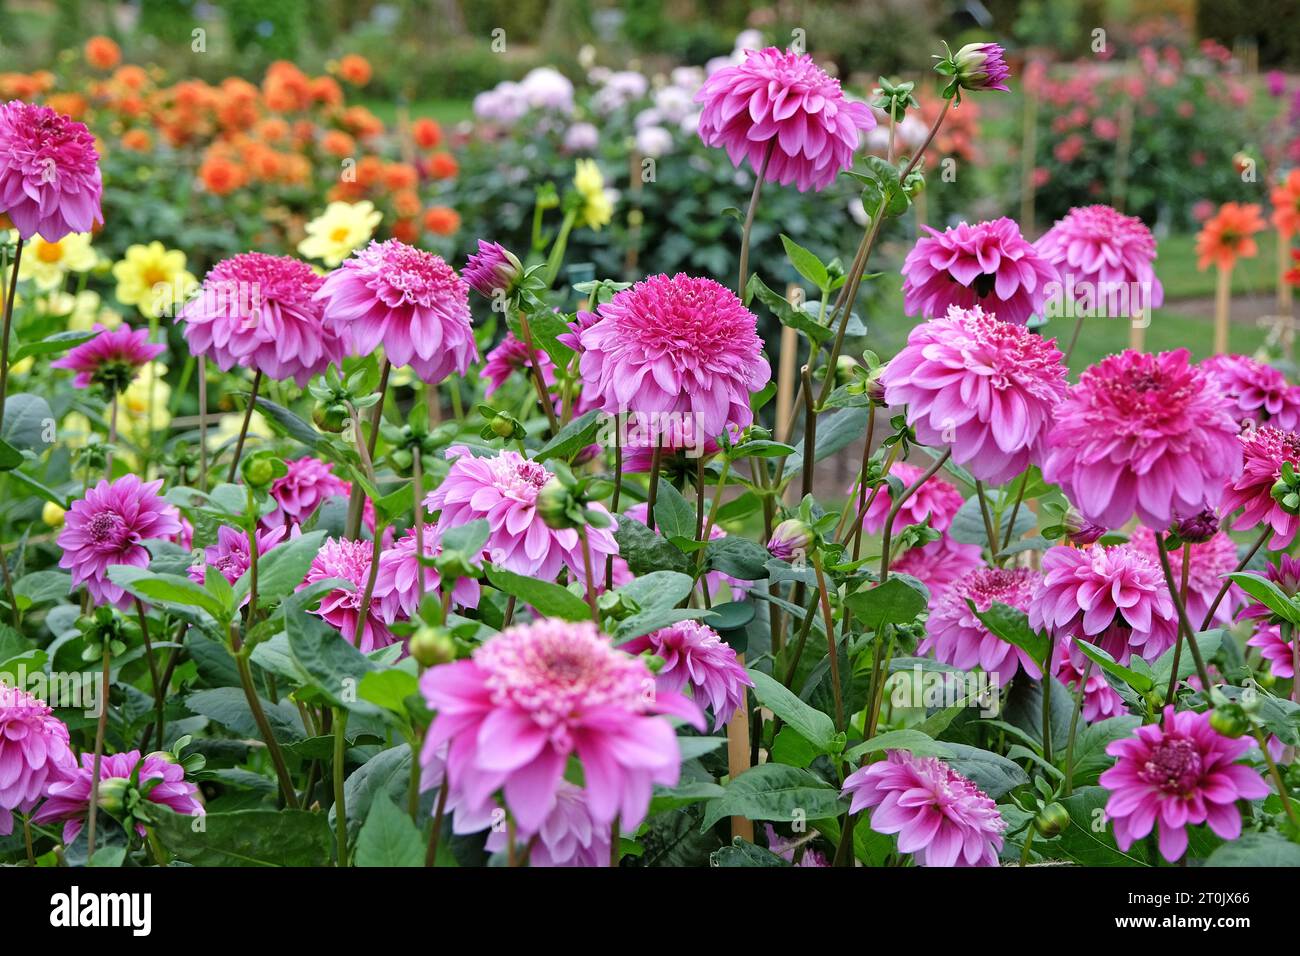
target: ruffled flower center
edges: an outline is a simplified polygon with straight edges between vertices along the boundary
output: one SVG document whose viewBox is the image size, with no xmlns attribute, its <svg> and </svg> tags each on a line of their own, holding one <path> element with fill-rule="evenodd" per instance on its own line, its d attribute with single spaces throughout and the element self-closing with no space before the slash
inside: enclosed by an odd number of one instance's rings
<svg viewBox="0 0 1300 956">
<path fill-rule="evenodd" d="M 1140 779 L 1166 793 L 1174 795 L 1188 795 L 1195 789 L 1201 777 L 1202 762 L 1199 750 L 1190 738 L 1167 738 L 1154 747 L 1138 774 Z"/>
<path fill-rule="evenodd" d="M 97 513 L 91 520 L 88 533 L 92 541 L 97 545 L 112 548 L 117 548 L 124 544 L 128 533 L 125 523 L 119 514 L 105 511 Z"/>
</svg>

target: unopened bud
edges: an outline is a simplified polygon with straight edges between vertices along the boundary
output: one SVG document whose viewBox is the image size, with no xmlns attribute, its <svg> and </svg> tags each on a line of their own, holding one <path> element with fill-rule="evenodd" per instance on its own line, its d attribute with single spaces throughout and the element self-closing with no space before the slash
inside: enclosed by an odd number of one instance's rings
<svg viewBox="0 0 1300 956">
<path fill-rule="evenodd" d="M 1069 827 L 1071 820 L 1068 810 L 1059 802 L 1053 802 L 1043 807 L 1034 819 L 1034 827 L 1041 835 L 1049 837 L 1057 835 Z"/>
<path fill-rule="evenodd" d="M 456 658 L 455 644 L 448 632 L 444 628 L 420 627 L 409 639 L 408 649 L 410 654 L 421 666 L 432 667 L 451 662 Z"/>
<path fill-rule="evenodd" d="M 784 520 L 773 530 L 773 534 L 767 545 L 767 549 L 772 556 L 781 560 L 789 561 L 797 555 L 806 553 L 814 541 L 813 530 L 804 522 L 796 517 Z"/>
</svg>

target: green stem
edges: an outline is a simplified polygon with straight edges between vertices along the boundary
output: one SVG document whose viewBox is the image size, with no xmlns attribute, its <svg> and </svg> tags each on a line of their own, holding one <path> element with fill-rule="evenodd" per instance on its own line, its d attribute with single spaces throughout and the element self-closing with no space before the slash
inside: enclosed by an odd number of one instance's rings
<svg viewBox="0 0 1300 956">
<path fill-rule="evenodd" d="M 100 713 L 98 717 L 93 760 L 87 832 L 88 858 L 94 855 L 97 820 L 98 800 L 106 727 L 110 696 L 110 673 L 111 651 L 107 641 L 103 646 L 102 685 L 102 697 Z"/>
<path fill-rule="evenodd" d="M 258 696 L 247 657 L 241 649 L 236 648 L 234 654 L 237 671 L 244 694 L 255 722 L 264 741 L 276 772 L 277 778 L 285 804 L 290 809 L 298 809 L 297 795 L 283 753 L 266 716 Z"/>
<path fill-rule="evenodd" d="M 1052 684 L 1051 665 L 1054 649 L 1054 636 L 1049 632 L 1043 679 L 1040 682 L 1042 693 L 1042 740 L 1043 758 L 1049 765 L 1053 762 L 1053 747 L 1051 721 L 1051 692 Z"/>
<path fill-rule="evenodd" d="M 358 610 L 358 616 L 353 638 L 354 647 L 361 650 L 365 627 L 370 617 L 370 609 L 376 584 L 383 539 L 383 526 L 377 522 L 373 536 L 372 551 L 368 575 L 362 601 Z M 423 565 L 417 567 L 417 578 L 423 578 Z M 421 551 L 420 559 L 424 558 Z"/>
<path fill-rule="evenodd" d="M 1065 779 L 1063 795 L 1068 796 L 1072 794 L 1073 776 L 1075 768 L 1074 761 L 1074 756 L 1077 728 L 1081 713 L 1087 683 L 1090 678 L 1093 662 L 1090 658 L 1086 665 L 1076 691 L 1074 707 L 1072 714 L 1067 745 Z M 1050 671 L 1050 661 L 1048 670 Z"/>
<path fill-rule="evenodd" d="M 827 636 L 830 676 L 832 687 L 837 731 L 844 729 L 844 712 L 839 672 L 838 649 L 836 642 L 832 611 L 830 605 L 830 594 L 824 574 L 819 550 L 815 546 L 812 552 L 812 561 L 817 579 L 825 629 Z"/>
<path fill-rule="evenodd" d="M 7 293 L 4 298 L 3 313 L 3 325 L 0 331 L 0 428 L 3 428 L 9 365 L 9 352 L 13 312 L 15 303 L 19 269 L 25 241 L 20 237 L 15 251 Z"/>
<path fill-rule="evenodd" d="M 234 483 L 238 470 L 239 462 L 255 407 L 262 378 L 262 373 L 259 369 L 255 374 L 252 384 L 245 413 L 234 451 L 227 479 L 228 483 Z"/>
<path fill-rule="evenodd" d="M 892 504 L 885 521 L 882 533 L 882 549 L 879 581 L 882 585 L 888 578 L 893 524 L 903 504 L 918 491 L 920 487 L 940 470 L 950 457 L 952 449 L 948 448 L 941 453 L 930 466 L 912 485 L 907 487 Z"/>
<path fill-rule="evenodd" d="M 1010 544 L 1014 533 L 1015 524 L 1026 490 L 1029 473 L 1027 469 L 1021 476 L 1015 501 L 1011 511 L 1009 520 L 1004 532 L 1001 550 L 1006 551 Z"/>
<path fill-rule="evenodd" d="M 158 749 L 162 750 L 164 731 L 164 688 L 161 683 L 157 663 L 150 638 L 146 611 L 138 596 L 134 601 L 140 626 L 151 678 L 157 726 Z"/>
<path fill-rule="evenodd" d="M 333 762 L 334 806 L 336 819 L 337 863 L 338 867 L 346 867 L 348 863 L 347 820 L 344 783 L 345 773 L 345 733 L 348 716 L 348 711 L 340 707 L 334 709 L 334 733 Z"/>
<path fill-rule="evenodd" d="M 1167 547 L 1164 533 L 1156 532 L 1155 537 L 1159 559 L 1171 597 L 1175 605 L 1180 626 L 1185 636 L 1203 686 L 1207 693 L 1211 685 L 1211 680 L 1190 622 L 1187 615 L 1184 602 L 1175 584 L 1168 556 Z"/>
<path fill-rule="evenodd" d="M 599 631 L 601 625 L 601 621 L 596 598 L 594 576 L 588 534 L 588 528 L 585 524 L 579 528 L 579 532 L 585 575 L 585 588 L 587 601 L 594 623 Z"/>
<path fill-rule="evenodd" d="M 737 294 L 743 300 L 745 296 L 750 248 L 751 231 L 770 160 L 776 144 L 774 137 L 769 143 L 759 168 L 742 229 L 741 245 L 739 255 L 739 274 Z"/>
<path fill-rule="evenodd" d="M 1288 819 L 1296 830 L 1300 832 L 1300 818 L 1298 818 L 1279 768 L 1269 752 L 1266 739 L 1262 731 L 1256 727 L 1255 735 L 1267 765 Z"/>
<path fill-rule="evenodd" d="M 997 537 L 994 527 L 984 487 L 982 481 L 976 480 L 975 487 L 986 534 L 990 557 L 994 557 L 997 552 Z"/>
</svg>

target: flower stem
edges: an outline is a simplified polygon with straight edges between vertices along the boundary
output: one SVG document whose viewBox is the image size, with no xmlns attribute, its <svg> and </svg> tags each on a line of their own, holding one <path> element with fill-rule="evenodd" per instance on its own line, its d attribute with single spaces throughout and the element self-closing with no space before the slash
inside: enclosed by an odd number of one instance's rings
<svg viewBox="0 0 1300 956">
<path fill-rule="evenodd" d="M 804 365 L 801 369 L 805 410 L 803 465 L 801 485 L 801 498 L 812 495 L 816 461 L 815 449 L 816 443 L 816 406 L 813 400 L 809 365 Z M 833 366 L 828 366 L 826 373 L 828 378 L 833 377 Z"/>
<path fill-rule="evenodd" d="M 1054 649 L 1054 637 L 1049 631 L 1048 636 L 1048 643 L 1043 677 L 1040 682 L 1042 691 L 1042 742 L 1043 758 L 1048 764 L 1052 763 L 1053 744 L 1051 722 L 1051 692 L 1052 682 L 1051 665 Z"/>
<path fill-rule="evenodd" d="M 975 487 L 989 547 L 990 560 L 997 554 L 997 536 L 993 524 L 985 490 L 982 481 L 976 480 Z"/>
<path fill-rule="evenodd" d="M 146 612 L 142 602 L 137 596 L 134 600 L 151 677 L 157 726 L 157 741 L 159 750 L 163 749 L 164 725 L 164 698 L 165 688 L 162 686 L 158 668 L 149 634 L 149 630 Z"/>
<path fill-rule="evenodd" d="M 528 316 L 524 310 L 520 308 L 519 313 L 520 324 L 526 350 L 528 368 L 540 402 L 545 413 L 553 436 L 558 433 L 560 426 L 550 395 L 545 383 L 540 366 L 537 360 Z"/>
<path fill-rule="evenodd" d="M 1067 746 L 1065 776 L 1063 795 L 1068 796 L 1072 793 L 1074 766 L 1074 753 L 1077 728 L 1081 713 L 1087 683 L 1090 678 L 1093 665 L 1093 661 L 1089 658 L 1078 685 L 1070 726 Z M 1048 668 L 1050 672 L 1050 661 Z"/>
<path fill-rule="evenodd" d="M 1022 475 L 1019 484 L 1017 494 L 1003 537 L 1001 550 L 1005 551 L 1010 545 L 1014 532 L 1015 524 L 1026 490 L 1029 473 L 1027 469 Z"/>
<path fill-rule="evenodd" d="M 741 245 L 739 255 L 739 273 L 737 294 L 743 301 L 747 279 L 752 224 L 754 220 L 769 163 L 776 144 L 774 137 L 769 143 L 759 168 L 742 229 Z"/>
<path fill-rule="evenodd" d="M 1165 702 L 1167 706 L 1173 703 L 1179 680 L 1179 670 L 1180 660 L 1183 643 L 1181 629 L 1176 637 L 1170 677 L 1170 681 Z M 1189 582 L 1191 547 L 1184 542 L 1183 548 L 1180 592 L 1184 605 L 1187 599 Z"/>
<path fill-rule="evenodd" d="M 1159 560 L 1178 616 L 1180 626 L 1184 633 L 1203 686 L 1208 693 L 1211 684 L 1211 680 L 1190 622 L 1187 617 L 1185 606 L 1181 596 L 1176 588 L 1168 556 L 1165 534 L 1157 532 L 1155 536 Z"/>
<path fill-rule="evenodd" d="M 231 463 L 227 479 L 228 484 L 234 482 L 254 409 L 263 375 L 259 369 L 255 374 L 251 388 L 244 416 Z"/>
<path fill-rule="evenodd" d="M 207 395 L 206 360 L 202 355 L 197 358 L 198 388 L 198 399 L 199 437 L 200 441 L 199 454 L 199 490 L 207 491 L 208 475 L 207 418 Z"/>
<path fill-rule="evenodd" d="M 583 525 L 580 529 L 580 540 L 582 552 L 585 576 L 585 587 L 587 600 L 594 623 L 599 630 L 601 622 L 596 599 L 595 586 L 587 526 Z"/>
<path fill-rule="evenodd" d="M 425 861 L 425 867 L 436 867 L 437 851 L 441 833 L 447 800 L 448 787 L 445 779 L 440 786 L 433 819 L 433 824 L 427 849 Z"/>
<path fill-rule="evenodd" d="M 347 820 L 344 783 L 345 767 L 345 733 L 348 715 L 348 710 L 338 706 L 334 711 L 334 738 L 332 771 L 334 788 L 334 807 L 336 819 L 337 849 L 337 866 L 342 867 L 348 866 Z"/>
<path fill-rule="evenodd" d="M 811 557 L 817 580 L 828 646 L 830 680 L 831 678 L 836 721 L 835 725 L 837 730 L 844 729 L 844 712 L 839 672 L 838 653 L 828 587 L 823 570 L 820 552 L 814 547 Z"/>
<path fill-rule="evenodd" d="M 11 334 L 13 312 L 15 303 L 19 269 L 25 241 L 20 237 L 18 241 L 13 261 L 11 265 L 11 273 L 7 293 L 4 297 L 3 314 L 3 325 L 0 331 L 0 428 L 3 427 L 9 364 L 9 349 Z"/>
<path fill-rule="evenodd" d="M 1267 742 L 1261 730 L 1256 727 L 1255 735 L 1273 780 L 1286 814 L 1293 827 L 1300 831 L 1300 822 L 1278 767 L 1268 750 Z"/>
<path fill-rule="evenodd" d="M 621 494 L 623 466 L 622 459 L 622 447 L 619 427 L 615 428 L 614 454 L 615 458 L 614 483 L 611 507 L 611 513 L 618 515 Z M 613 554 L 607 556 L 605 570 L 606 590 L 613 590 Z M 618 422 L 616 418 L 616 427 Z"/>
<path fill-rule="evenodd" d="M 356 432 L 359 449 L 362 453 L 363 462 L 373 482 L 373 458 L 377 445 L 378 435 L 391 369 L 391 362 L 385 359 L 382 369 L 378 388 L 380 400 L 374 405 L 370 420 L 370 435 L 365 443 L 361 443 L 361 433 L 358 423 Z M 364 512 L 365 490 L 355 482 L 350 492 L 345 537 L 356 540 L 359 536 Z"/>
<path fill-rule="evenodd" d="M 662 463 L 663 444 L 661 438 L 656 438 L 656 443 L 652 455 L 651 467 L 647 500 L 647 525 L 651 532 L 656 530 L 655 513 L 655 508 L 657 497 L 657 487 L 659 482 Z"/>
<path fill-rule="evenodd" d="M 99 790 L 110 693 L 110 674 L 111 652 L 109 645 L 106 641 L 103 647 L 102 677 L 103 697 L 98 717 L 92 767 L 91 787 L 87 830 L 88 850 L 88 858 L 93 857 L 95 846 Z"/>
<path fill-rule="evenodd" d="M 882 533 L 882 549 L 879 581 L 882 585 L 888 578 L 893 524 L 903 504 L 918 491 L 921 486 L 938 472 L 948 460 L 951 455 L 951 449 L 947 448 L 937 457 L 932 464 L 912 485 L 907 487 L 892 504 L 885 521 Z"/>
<path fill-rule="evenodd" d="M 113 449 L 117 441 L 118 429 L 118 420 L 119 398 L 115 392 L 110 401 L 109 416 L 108 446 L 105 456 L 105 466 L 106 476 L 111 482 L 112 478 Z"/>
<path fill-rule="evenodd" d="M 366 625 L 369 619 L 371 604 L 376 584 L 384 528 L 377 522 L 374 530 L 371 557 L 366 584 L 358 611 L 358 615 L 353 637 L 354 646 L 360 651 Z M 417 578 L 423 578 L 423 565 L 418 564 L 419 558 L 417 558 Z"/>
</svg>

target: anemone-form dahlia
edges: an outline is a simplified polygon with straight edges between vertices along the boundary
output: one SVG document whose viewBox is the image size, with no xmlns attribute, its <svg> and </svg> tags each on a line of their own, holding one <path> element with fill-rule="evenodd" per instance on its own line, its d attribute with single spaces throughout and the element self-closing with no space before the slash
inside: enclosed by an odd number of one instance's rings
<svg viewBox="0 0 1300 956">
<path fill-rule="evenodd" d="M 6 213 L 24 241 L 38 234 L 48 242 L 55 243 L 71 233 L 86 233 L 103 221 L 101 209 L 102 181 L 94 138 L 86 126 L 50 108 L 14 100 L 0 106 L 0 212 Z"/>
<path fill-rule="evenodd" d="M 308 519 L 327 498 L 348 495 L 350 491 L 350 484 L 334 474 L 329 465 L 311 456 L 286 460 L 287 473 L 273 482 L 269 494 L 276 503 L 276 509 L 262 519 L 263 523 L 269 526 L 284 524 L 300 524 Z"/>
<path fill-rule="evenodd" d="M 1295 674 L 1295 642 L 1294 637 L 1290 640 L 1283 639 L 1279 625 L 1272 623 L 1261 623 L 1246 644 L 1259 650 L 1261 657 L 1268 663 L 1271 676 L 1280 679 L 1291 679 Z"/>
<path fill-rule="evenodd" d="M 364 654 L 391 644 L 397 639 L 385 624 L 380 598 L 372 594 L 368 609 L 361 609 L 369 577 L 373 542 L 341 538 L 328 538 L 312 562 L 304 581 L 295 589 L 300 591 L 319 581 L 335 578 L 349 582 L 353 587 L 332 589 L 323 596 L 315 613 L 339 631 L 343 639 L 353 644 L 359 621 L 363 621 L 359 647 Z"/>
<path fill-rule="evenodd" d="M 1280 478 L 1283 462 L 1289 462 L 1294 466 L 1300 463 L 1300 434 L 1266 425 L 1243 433 L 1240 438 L 1240 447 L 1244 453 L 1244 466 L 1240 472 L 1230 477 L 1223 495 L 1222 509 L 1226 515 L 1239 508 L 1243 509 L 1233 526 L 1237 530 L 1246 530 L 1265 525 L 1274 531 L 1268 546 L 1272 551 L 1289 548 L 1300 528 L 1300 516 L 1289 513 L 1271 493 L 1274 484 Z"/>
<path fill-rule="evenodd" d="M 187 572 L 192 581 L 201 584 L 205 582 L 207 567 L 215 568 L 233 586 L 251 565 L 248 535 L 242 530 L 222 525 L 217 530 L 217 542 L 205 548 L 203 558 L 190 566 Z M 285 538 L 290 527 L 282 526 L 255 531 L 259 557 L 263 556 Z M 250 595 L 245 593 L 240 606 L 246 604 Z M 296 526 L 292 529 L 295 537 L 300 533 Z"/>
<path fill-rule="evenodd" d="M 1300 386 L 1289 385 L 1281 372 L 1273 367 L 1244 355 L 1225 355 L 1212 356 L 1201 362 L 1200 366 L 1218 387 L 1229 406 L 1229 411 L 1241 427 L 1250 422 L 1257 426 L 1267 423 L 1290 432 L 1300 426 Z"/>
<path fill-rule="evenodd" d="M 540 489 L 553 475 L 542 463 L 525 458 L 513 450 L 504 450 L 492 457 L 475 457 L 464 445 L 450 447 L 446 454 L 454 463 L 441 485 L 426 497 L 425 504 L 430 512 L 440 512 L 436 525 L 439 537 L 449 529 L 483 518 L 490 527 L 484 553 L 494 565 L 518 574 L 553 580 L 563 566 L 582 579 L 584 564 L 578 530 L 548 528 L 535 507 Z M 618 548 L 612 533 L 616 526 L 612 517 L 610 528 L 586 527 L 593 567 L 602 567 L 607 556 L 617 554 Z M 600 503 L 589 506 L 608 513 Z"/>
<path fill-rule="evenodd" d="M 539 830 L 553 810 L 568 760 L 575 755 L 582 763 L 586 802 L 595 825 L 608 827 L 617 816 L 623 829 L 633 830 L 646 815 L 653 785 L 675 786 L 680 774 L 680 755 L 672 725 L 663 717 L 677 715 L 703 730 L 703 719 L 696 705 L 677 692 L 659 688 L 643 662 L 617 649 L 590 624 L 543 619 L 531 624 L 509 628 L 477 648 L 471 658 L 428 669 L 419 681 L 425 700 L 436 715 L 426 737 L 424 761 L 446 743 L 445 776 L 449 803 L 459 813 L 479 814 L 500 792 L 511 815 L 525 833 Z"/>
<path fill-rule="evenodd" d="M 1163 304 L 1163 288 L 1152 267 L 1157 254 L 1155 238 L 1140 218 L 1125 215 L 1105 204 L 1073 208 L 1034 244 L 1059 272 L 1062 295 L 1084 306 L 1090 306 L 1100 314 L 1110 314 L 1110 302 L 1126 309 L 1125 319 L 1146 315 Z"/>
<path fill-rule="evenodd" d="M 96 336 L 73 348 L 63 358 L 50 362 L 50 367 L 70 370 L 76 373 L 72 384 L 78 388 L 101 386 L 115 394 L 124 390 L 130 385 L 139 370 L 165 351 L 165 345 L 149 343 L 149 329 L 132 330 L 126 324 L 110 330 L 97 323 L 94 327 Z"/>
<path fill-rule="evenodd" d="M 71 570 L 73 588 L 85 583 L 94 604 L 112 604 L 124 609 L 130 606 L 131 598 L 123 589 L 108 579 L 108 568 L 114 565 L 147 566 L 151 557 L 143 542 L 179 534 L 182 529 L 177 508 L 157 495 L 163 483 L 161 479 L 145 483 L 132 473 L 111 482 L 103 478 L 68 510 L 56 543 L 62 552 L 58 566 Z"/>
<path fill-rule="evenodd" d="M 374 593 L 379 602 L 383 619 L 388 624 L 413 617 L 419 606 L 421 589 L 417 588 L 418 576 L 423 572 L 423 593 L 438 596 L 440 592 L 440 575 L 434 567 L 421 565 L 417 557 L 417 542 L 414 530 L 410 530 L 390 547 L 381 552 Z M 457 578 L 454 584 L 452 597 L 455 605 L 464 608 L 477 608 L 480 595 L 479 582 L 472 578 Z M 427 524 L 423 532 L 423 550 L 426 560 L 433 560 L 440 552 L 435 525 Z"/>
<path fill-rule="evenodd" d="M 136 774 L 144 800 L 167 807 L 179 814 L 192 816 L 203 815 L 206 811 L 199 797 L 199 788 L 185 779 L 185 770 L 182 765 L 152 754 L 141 757 L 139 749 L 128 752 L 102 756 L 100 770 L 100 792 L 105 790 L 105 781 L 116 779 L 131 780 Z M 65 845 L 71 845 L 80 832 L 89 809 L 94 761 L 93 753 L 82 753 L 80 766 L 68 767 L 60 781 L 49 784 L 48 797 L 32 817 L 32 823 L 37 825 L 65 820 L 62 836 Z M 136 831 L 143 837 L 146 830 L 139 824 Z M 146 791 L 145 784 L 155 780 L 159 781 Z"/>
<path fill-rule="evenodd" d="M 1227 534 L 1220 532 L 1206 541 L 1184 546 L 1190 548 L 1188 586 L 1184 604 L 1190 620 L 1199 626 L 1229 574 L 1236 570 L 1238 559 L 1236 545 Z M 1158 566 L 1159 558 L 1154 532 L 1145 526 L 1138 526 L 1131 533 L 1129 544 Z M 1240 603 L 1241 593 L 1234 585 L 1216 609 L 1212 621 L 1215 626 L 1226 626 L 1231 624 L 1236 606 Z M 1183 548 L 1169 550 L 1169 560 L 1176 579 L 1180 579 L 1183 562 Z"/>
<path fill-rule="evenodd" d="M 708 278 L 693 278 L 681 273 L 674 276 L 654 275 L 621 292 L 597 308 L 598 319 L 580 332 L 582 351 L 579 368 L 584 383 L 600 395 L 606 412 L 677 413 L 697 418 L 697 429 L 706 437 L 717 437 L 730 423 L 743 428 L 753 422 L 749 396 L 769 383 L 771 369 L 763 355 L 755 317 L 730 290 Z"/>
<path fill-rule="evenodd" d="M 532 843 L 532 849 L 528 853 L 528 866 L 533 867 L 609 867 L 611 862 L 611 828 L 595 825 L 584 792 L 580 787 L 562 779 L 556 789 L 554 805 L 536 833 L 518 832 L 517 841 L 521 849 Z M 507 828 L 495 827 L 489 833 L 484 847 L 495 854 L 506 849 L 508 841 Z"/>
<path fill-rule="evenodd" d="M 523 267 L 517 258 L 500 244 L 479 239 L 478 252 L 469 255 L 461 274 L 465 282 L 485 297 L 493 300 L 511 295 L 523 276 Z"/>
<path fill-rule="evenodd" d="M 930 592 L 929 608 L 933 610 L 952 585 L 967 573 L 983 566 L 982 550 L 979 545 L 956 541 L 945 532 L 942 537 L 919 547 L 909 548 L 891 562 L 890 569 L 891 573 L 908 575 L 922 582 Z"/>
<path fill-rule="evenodd" d="M 1088 724 L 1124 714 L 1126 709 L 1124 700 L 1108 681 L 1103 671 L 1090 662 L 1076 664 L 1071 655 L 1071 648 L 1059 643 L 1054 652 L 1054 677 L 1073 693 L 1077 693 L 1080 683 L 1086 675 L 1088 679 L 1084 682 L 1081 715 Z"/>
<path fill-rule="evenodd" d="M 330 365 L 342 363 L 348 341 L 324 323 L 321 305 L 314 296 L 325 281 L 307 263 L 288 257 L 249 251 L 221 261 L 207 274 L 198 293 L 181 308 L 179 315 L 191 353 L 211 358 L 224 372 L 237 366 L 251 368 L 273 379 L 292 378 L 300 388 Z"/>
<path fill-rule="evenodd" d="M 1088 519 L 1106 527 L 1119 528 L 1135 514 L 1142 523 L 1154 528 L 1167 528 L 1174 519 L 1196 514 L 1219 503 L 1224 484 L 1241 474 L 1242 458 L 1237 425 L 1204 372 L 1189 363 L 1186 348 L 1157 354 L 1129 350 L 1109 356 L 1085 370 L 1055 413 L 1055 422 L 1047 436 L 1048 451 L 1042 468 L 1045 480 L 1058 484 Z"/>
<path fill-rule="evenodd" d="M 535 347 L 530 360 L 527 346 L 511 332 L 507 332 L 505 338 L 488 353 L 480 374 L 487 383 L 484 397 L 489 397 L 502 386 L 513 373 L 520 372 L 531 375 L 531 366 L 535 363 L 540 370 L 544 384 L 549 388 L 554 386 L 556 381 L 554 364 L 544 350 Z"/>
<path fill-rule="evenodd" d="M 1042 556 L 1042 579 L 1028 607 L 1029 625 L 1037 630 L 1047 631 L 1068 642 L 1075 664 L 1082 664 L 1083 655 L 1072 642 L 1083 640 L 1100 647 L 1121 663 L 1127 663 L 1134 651 L 1145 660 L 1152 661 L 1174 644 L 1177 632 L 1176 611 L 1159 564 L 1129 545 L 1094 546 L 1084 551 L 1066 546 L 1053 546 Z"/>
<path fill-rule="evenodd" d="M 24 690 L 0 684 L 0 837 L 12 834 L 12 810 L 28 814 L 45 792 L 50 783 L 58 780 L 76 763 L 70 748 L 68 729 L 47 704 Z"/>
<path fill-rule="evenodd" d="M 936 474 L 925 481 L 910 498 L 905 501 L 895 520 L 895 528 L 927 523 L 936 531 L 946 531 L 964 501 L 960 491 L 953 485 Z M 882 529 L 892 504 L 891 492 L 888 484 L 882 484 L 863 517 L 863 529 L 874 534 Z M 924 469 L 902 462 L 897 462 L 889 469 L 889 475 L 899 478 L 904 488 L 909 487 L 924 474 Z"/>
<path fill-rule="evenodd" d="M 798 191 L 820 190 L 830 185 L 841 171 L 851 167 L 862 136 L 877 125 L 867 104 L 846 100 L 838 80 L 828 76 L 808 55 L 769 47 L 760 51 L 747 51 L 744 62 L 715 71 L 696 94 L 695 101 L 703 105 L 697 128 L 705 145 L 725 148 L 733 165 L 739 167 L 744 159 L 765 181 L 796 184 Z"/>
<path fill-rule="evenodd" d="M 871 807 L 870 827 L 880 834 L 898 834 L 898 852 L 911 854 L 919 866 L 996 866 L 1006 825 L 994 801 L 969 780 L 935 757 L 916 757 L 903 751 L 889 751 L 886 758 L 853 772 L 844 782 L 844 793 L 851 795 L 850 814 Z"/>
<path fill-rule="evenodd" d="M 1004 217 L 971 225 L 965 222 L 941 232 L 926 225 L 927 235 L 918 240 L 902 266 L 905 314 L 933 318 L 942 316 L 955 306 L 963 310 L 979 307 L 1004 322 L 1023 327 L 1033 313 L 1041 313 L 1051 283 L 1058 281 L 1058 272 L 1052 262 L 1023 237 L 1014 220 Z"/>
<path fill-rule="evenodd" d="M 972 601 L 981 613 L 987 611 L 996 601 L 1027 612 L 1038 581 L 1038 573 L 1028 568 L 1007 569 L 982 567 L 965 574 L 943 593 L 929 617 L 926 636 L 917 649 L 918 654 L 932 652 L 936 660 L 968 671 L 978 665 L 986 672 L 996 675 L 1002 684 L 1008 683 L 1022 666 L 1028 675 L 1036 679 L 1041 677 L 1040 669 L 1026 652 L 994 635 L 972 611 L 967 601 Z"/>
<path fill-rule="evenodd" d="M 382 345 L 387 359 L 397 366 L 410 366 L 422 381 L 435 385 L 453 373 L 461 376 L 478 357 L 468 302 L 468 286 L 442 258 L 393 239 L 372 243 L 357 251 L 327 276 L 313 298 L 322 305 L 325 326 L 350 342 L 354 354 L 369 354 Z"/>
<path fill-rule="evenodd" d="M 1055 343 L 977 309 L 950 308 L 946 315 L 913 328 L 907 344 L 886 367 L 880 378 L 888 405 L 907 405 L 906 416 L 924 445 L 951 447 L 953 460 L 981 479 L 1000 484 L 1041 460 L 1045 435 L 1055 410 L 1066 394 L 1066 371 Z"/>
<path fill-rule="evenodd" d="M 1113 824 L 1116 844 L 1124 852 L 1136 841 L 1148 835 L 1158 820 L 1160 855 L 1172 863 L 1184 855 L 1188 842 L 1186 826 L 1207 823 L 1212 831 L 1227 841 L 1235 839 L 1241 834 L 1241 817 L 1235 801 L 1260 799 L 1268 794 L 1268 787 L 1256 771 L 1236 762 L 1256 743 L 1250 737 L 1228 738 L 1211 728 L 1210 713 L 1176 712 L 1172 706 L 1165 707 L 1162 723 L 1140 726 L 1131 737 L 1111 742 L 1105 752 L 1117 758 L 1116 763 L 1101 775 L 1099 783 L 1111 792 L 1104 811 Z"/>
<path fill-rule="evenodd" d="M 647 650 L 666 662 L 656 674 L 656 686 L 671 691 L 680 691 L 689 685 L 694 700 L 702 707 L 707 703 L 714 716 L 713 731 L 717 731 L 745 704 L 745 688 L 754 684 L 743 666 L 738 662 L 736 652 L 724 642 L 713 628 L 692 619 L 676 623 L 620 645 L 623 650 L 636 655 Z"/>
</svg>

